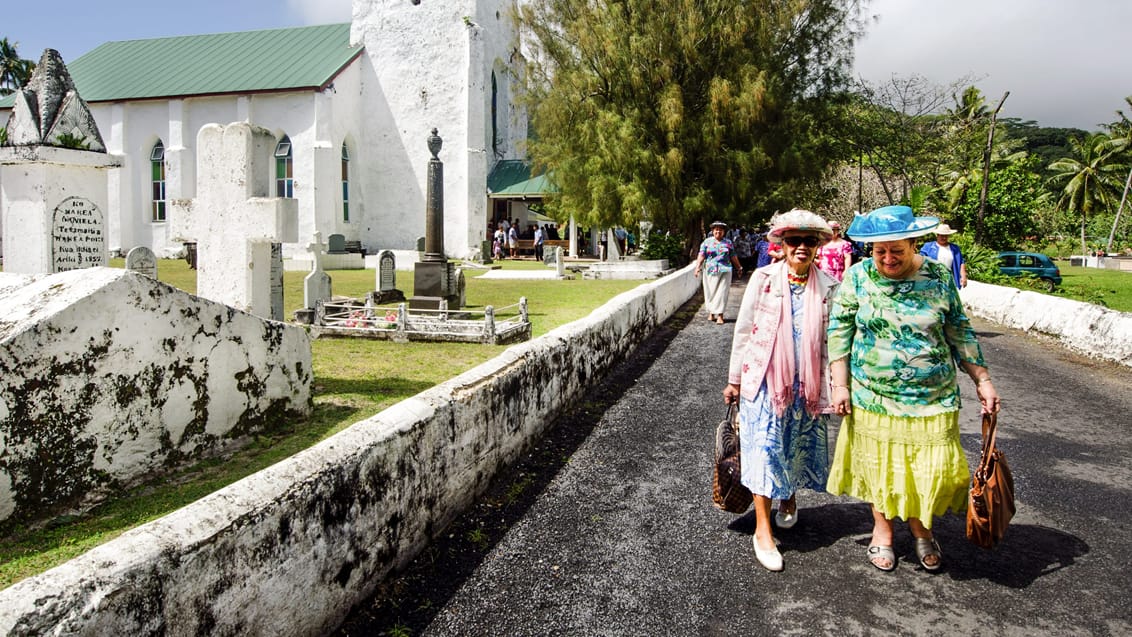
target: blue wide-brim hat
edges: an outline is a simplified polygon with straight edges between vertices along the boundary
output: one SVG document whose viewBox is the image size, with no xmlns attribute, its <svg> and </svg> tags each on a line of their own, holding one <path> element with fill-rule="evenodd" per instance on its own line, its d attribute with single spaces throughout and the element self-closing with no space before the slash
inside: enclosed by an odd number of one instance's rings
<svg viewBox="0 0 1132 637">
<path fill-rule="evenodd" d="M 940 223 L 938 218 L 928 216 L 916 217 L 909 206 L 885 206 L 854 218 L 845 234 L 852 240 L 868 243 L 897 240 L 918 237 L 931 233 Z"/>
</svg>

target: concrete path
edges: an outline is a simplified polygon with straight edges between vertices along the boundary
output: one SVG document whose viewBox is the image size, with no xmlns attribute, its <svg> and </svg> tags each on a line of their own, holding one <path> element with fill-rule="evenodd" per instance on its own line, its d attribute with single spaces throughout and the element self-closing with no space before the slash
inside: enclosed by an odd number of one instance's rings
<svg viewBox="0 0 1132 637">
<path fill-rule="evenodd" d="M 800 494 L 801 521 L 794 529 L 777 531 L 787 570 L 770 574 L 756 564 L 751 548 L 753 513 L 736 516 L 714 509 L 710 500 L 712 431 L 724 414 L 721 397 L 733 324 L 714 326 L 698 308 L 692 318 L 660 331 L 604 385 L 612 397 L 597 396 L 563 419 L 531 458 L 542 458 L 542 473 L 522 464 L 477 511 L 472 522 L 460 525 L 353 617 L 341 634 L 376 634 L 393 629 L 428 635 L 1106 635 L 1132 635 L 1132 551 L 1132 371 L 1120 366 L 1093 362 L 1017 332 L 977 320 L 984 350 L 1005 403 L 1000 440 L 1014 470 L 1019 511 L 1002 545 L 994 551 L 979 550 L 964 539 L 964 518 L 952 514 L 937 520 L 935 529 L 945 554 L 945 570 L 933 576 L 917 567 L 906 525 L 897 525 L 898 570 L 880 573 L 863 559 L 872 523 L 866 504 L 807 491 Z M 972 462 L 978 447 L 978 414 L 971 383 L 963 382 L 962 441 Z M 519 484 L 535 491 L 513 520 L 508 518 L 506 496 Z M 734 287 L 727 316 L 732 318 L 743 289 Z M 508 519 L 496 538 L 490 535 L 493 518 Z M 477 531 L 487 537 L 482 552 L 471 549 Z"/>
</svg>

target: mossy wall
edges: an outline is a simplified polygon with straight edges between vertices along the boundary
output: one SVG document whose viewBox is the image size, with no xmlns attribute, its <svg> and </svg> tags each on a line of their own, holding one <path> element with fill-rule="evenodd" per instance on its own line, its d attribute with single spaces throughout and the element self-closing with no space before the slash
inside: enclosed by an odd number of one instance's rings
<svg viewBox="0 0 1132 637">
<path fill-rule="evenodd" d="M 111 492 L 184 461 L 214 455 L 244 442 L 249 436 L 310 412 L 311 359 L 309 339 L 303 329 L 262 319 L 183 292 L 149 278 L 121 269 L 96 268 L 26 278 L 0 274 L 0 345 L 0 523 L 33 521 L 95 503 Z"/>
</svg>

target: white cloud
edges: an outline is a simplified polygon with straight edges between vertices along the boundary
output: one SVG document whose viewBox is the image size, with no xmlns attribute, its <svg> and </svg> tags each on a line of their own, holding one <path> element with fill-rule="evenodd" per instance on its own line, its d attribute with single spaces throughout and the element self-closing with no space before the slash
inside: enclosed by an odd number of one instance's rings
<svg viewBox="0 0 1132 637">
<path fill-rule="evenodd" d="M 351 0 L 287 0 L 288 7 L 294 13 L 306 24 L 323 24 L 349 22 L 351 18 Z"/>
</svg>

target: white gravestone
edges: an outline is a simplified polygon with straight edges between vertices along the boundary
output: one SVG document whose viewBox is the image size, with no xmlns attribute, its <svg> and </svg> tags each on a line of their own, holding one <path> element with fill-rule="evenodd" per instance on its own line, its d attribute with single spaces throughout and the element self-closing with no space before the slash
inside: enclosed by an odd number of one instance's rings
<svg viewBox="0 0 1132 637">
<path fill-rule="evenodd" d="M 378 264 L 376 288 L 379 292 L 386 292 L 396 289 L 396 270 L 395 257 L 392 251 L 388 250 L 382 250 L 378 256 Z"/>
<path fill-rule="evenodd" d="M 621 260 L 622 256 L 616 234 L 613 230 L 607 231 L 607 244 L 606 261 L 617 261 Z"/>
<path fill-rule="evenodd" d="M 458 268 L 455 270 L 456 286 L 456 295 L 458 299 L 458 307 L 462 308 L 466 307 L 466 282 L 463 268 Z"/>
<path fill-rule="evenodd" d="M 149 248 L 145 246 L 136 246 L 130 250 L 126 257 L 125 264 L 126 269 L 151 278 L 157 279 L 157 259 L 155 253 Z"/>
<path fill-rule="evenodd" d="M 565 266 L 564 261 L 563 248 L 559 246 L 555 246 L 553 249 L 555 259 L 556 275 L 561 278 L 565 276 Z"/>
<path fill-rule="evenodd" d="M 283 321 L 281 242 L 297 242 L 297 200 L 271 196 L 274 137 L 269 131 L 245 122 L 238 122 L 223 126 L 209 123 L 198 133 L 198 198 L 171 202 L 172 239 L 197 242 L 197 291 L 198 295 L 262 317 Z"/>
<path fill-rule="evenodd" d="M 92 201 L 79 197 L 68 197 L 53 210 L 52 225 L 52 272 L 60 272 L 107 265 L 106 234 L 104 213 Z"/>
<path fill-rule="evenodd" d="M 321 243 L 321 233 L 315 232 L 313 236 L 313 241 L 307 246 L 312 255 L 312 271 L 304 278 L 304 308 L 315 309 L 319 302 L 324 302 L 330 299 L 332 295 L 332 279 L 322 268 L 323 252 L 327 244 Z"/>
</svg>

